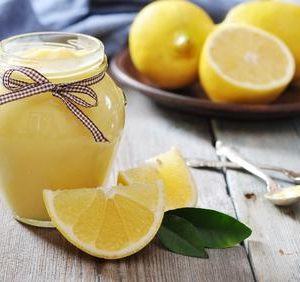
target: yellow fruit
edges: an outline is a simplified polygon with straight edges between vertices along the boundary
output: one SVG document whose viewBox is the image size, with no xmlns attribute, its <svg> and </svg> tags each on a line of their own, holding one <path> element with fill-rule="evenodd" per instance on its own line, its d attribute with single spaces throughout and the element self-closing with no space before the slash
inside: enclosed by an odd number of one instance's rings
<svg viewBox="0 0 300 282">
<path fill-rule="evenodd" d="M 201 57 L 199 69 L 199 75 L 204 89 L 211 100 L 218 102 L 245 103 L 267 103 L 276 99 L 292 79 L 295 71 L 295 64 L 293 56 L 287 46 L 279 39 L 273 35 L 260 29 L 247 25 L 230 24 L 221 26 L 210 35 L 205 43 Z"/>
<path fill-rule="evenodd" d="M 156 234 L 160 226 L 164 212 L 164 198 L 162 186 L 157 183 L 155 184 L 135 184 L 125 187 L 114 187 L 109 190 L 99 188 L 93 189 L 57 190 L 44 190 L 44 199 L 46 207 L 53 224 L 67 240 L 77 247 L 85 252 L 97 257 L 109 259 L 115 259 L 125 257 L 137 252 L 148 244 Z"/>
<path fill-rule="evenodd" d="M 214 26 L 212 21 L 209 17 L 201 8 L 190 2 L 179 0 L 172 0 L 168 1 L 155 1 L 144 8 L 136 17 L 131 27 L 129 35 L 129 47 L 131 58 L 136 68 L 154 83 L 163 88 L 176 88 L 184 86 L 196 80 L 197 76 L 197 68 L 200 51 L 207 36 Z"/>
<path fill-rule="evenodd" d="M 118 184 L 125 185 L 129 185 L 132 183 L 155 183 L 158 181 L 162 181 L 161 177 L 158 172 L 154 164 L 142 164 L 142 165 L 137 167 L 131 168 L 125 171 L 120 171 L 118 175 Z"/>
<path fill-rule="evenodd" d="M 296 4 L 279 1 L 252 1 L 238 5 L 228 13 L 224 22 L 227 23 L 247 23 L 263 29 L 277 36 L 285 42 L 292 52 L 295 58 L 296 64 L 296 70 L 295 77 L 300 80 L 300 5 Z"/>
<path fill-rule="evenodd" d="M 118 179 L 118 183 L 125 185 L 130 185 L 133 183 L 154 183 L 161 179 L 164 185 L 165 199 L 165 210 L 186 207 L 194 207 L 197 203 L 197 189 L 189 170 L 184 161 L 179 150 L 176 148 L 172 148 L 171 150 L 152 159 L 147 161 L 145 165 L 124 171 L 119 173 Z"/>
</svg>

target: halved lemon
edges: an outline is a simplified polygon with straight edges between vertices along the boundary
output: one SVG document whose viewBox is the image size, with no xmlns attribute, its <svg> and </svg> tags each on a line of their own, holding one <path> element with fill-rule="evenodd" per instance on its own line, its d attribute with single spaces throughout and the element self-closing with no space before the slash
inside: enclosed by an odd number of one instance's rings
<svg viewBox="0 0 300 282">
<path fill-rule="evenodd" d="M 164 198 L 162 185 L 158 183 L 153 184 L 134 184 L 124 187 L 114 187 L 109 190 L 98 188 L 66 190 L 44 190 L 44 201 L 51 220 L 53 224 L 68 241 L 83 251 L 99 258 L 114 259 L 126 257 L 137 252 L 148 244 L 156 234 L 161 224 L 164 212 Z"/>
<path fill-rule="evenodd" d="M 125 171 L 121 171 L 118 176 L 118 184 L 129 185 L 133 183 L 154 183 L 159 180 L 162 180 L 164 185 L 165 199 L 165 210 L 167 210 L 185 207 L 194 207 L 197 203 L 197 189 L 191 174 L 178 148 L 174 147 L 167 152 L 159 155 L 149 160 L 144 164 L 139 167 L 133 168 Z"/>
<path fill-rule="evenodd" d="M 221 25 L 210 34 L 203 48 L 199 68 L 199 77 L 206 92 L 210 99 L 217 102 L 246 103 L 268 103 L 276 99 L 287 86 L 293 78 L 295 71 L 295 62 L 292 54 L 284 42 L 275 36 L 258 28 L 243 24 L 235 24 Z"/>
<path fill-rule="evenodd" d="M 296 64 L 296 71 L 295 78 L 300 80 L 300 46 L 299 42 L 300 34 L 300 8 L 299 1 L 283 0 L 279 1 L 238 1 L 242 2 L 231 9 L 226 16 L 223 24 L 242 23 L 252 25 L 265 30 L 280 38 L 280 39 L 284 41 L 294 55 Z"/>
</svg>

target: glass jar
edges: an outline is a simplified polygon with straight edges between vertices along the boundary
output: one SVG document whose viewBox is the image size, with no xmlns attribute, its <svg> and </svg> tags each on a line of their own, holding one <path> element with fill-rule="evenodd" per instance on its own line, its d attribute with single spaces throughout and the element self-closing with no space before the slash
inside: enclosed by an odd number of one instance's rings
<svg viewBox="0 0 300 282">
<path fill-rule="evenodd" d="M 103 45 L 98 39 L 87 35 L 70 33 L 48 32 L 18 35 L 2 41 L 0 47 L 0 69 L 1 77 L 7 70 L 16 66 L 29 67 L 37 71 L 53 84 L 72 83 L 95 76 L 100 73 L 104 73 L 102 80 L 88 87 L 96 93 L 98 100 L 98 106 L 87 107 L 71 102 L 97 126 L 108 142 L 96 142 L 90 130 L 79 120 L 62 99 L 53 95 L 56 89 L 13 101 L 0 105 L 0 186 L 5 199 L 13 213 L 15 218 L 22 222 L 33 225 L 46 227 L 51 226 L 48 215 L 43 202 L 42 193 L 43 189 L 70 189 L 101 186 L 105 184 L 121 135 L 124 125 L 125 114 L 124 106 L 125 102 L 122 90 L 118 88 L 110 76 L 106 73 L 107 63 Z M 32 80 L 25 74 L 15 71 L 10 78 L 25 82 L 34 87 L 39 83 Z M 0 95 L 21 90 L 27 86 L 21 85 L 12 89 L 7 89 L 1 79 Z M 92 98 L 78 92 L 73 94 L 91 104 L 95 103 Z"/>
</svg>

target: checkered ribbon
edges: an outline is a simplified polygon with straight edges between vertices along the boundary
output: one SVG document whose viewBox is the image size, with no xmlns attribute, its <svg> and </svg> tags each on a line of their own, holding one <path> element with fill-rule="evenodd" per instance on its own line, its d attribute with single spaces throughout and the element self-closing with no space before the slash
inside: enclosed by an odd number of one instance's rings
<svg viewBox="0 0 300 282">
<path fill-rule="evenodd" d="M 89 119 L 76 105 L 78 105 L 87 108 L 98 106 L 98 99 L 97 95 L 89 86 L 93 85 L 101 81 L 105 77 L 105 72 L 102 72 L 92 77 L 78 81 L 67 83 L 57 83 L 57 84 L 50 82 L 47 78 L 37 71 L 31 68 L 25 67 L 16 67 L 6 70 L 2 78 L 2 83 L 10 92 L 0 96 L 0 105 L 21 99 L 40 94 L 50 91 L 54 97 L 56 97 L 63 101 L 68 108 L 79 120 L 92 134 L 96 142 L 108 142 L 108 141 L 92 120 Z M 29 78 L 34 82 L 28 82 L 11 78 L 14 73 L 21 73 Z M 77 93 L 89 96 L 95 102 L 90 103 L 72 93 Z"/>
</svg>

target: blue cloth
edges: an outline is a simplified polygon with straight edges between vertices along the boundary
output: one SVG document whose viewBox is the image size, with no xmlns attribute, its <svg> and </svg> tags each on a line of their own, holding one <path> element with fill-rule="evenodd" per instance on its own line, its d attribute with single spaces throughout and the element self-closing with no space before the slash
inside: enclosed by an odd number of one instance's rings
<svg viewBox="0 0 300 282">
<path fill-rule="evenodd" d="M 64 31 L 85 33 L 99 37 L 104 43 L 107 55 L 111 55 L 126 45 L 128 29 L 137 12 L 144 6 L 152 1 L 140 0 L 41 0 L 0 0 L 0 40 L 10 36 L 27 32 L 42 31 Z M 205 9 L 217 23 L 220 21 L 231 7 L 243 1 L 244 0 L 197 0 L 192 2 L 194 2 Z"/>
</svg>

